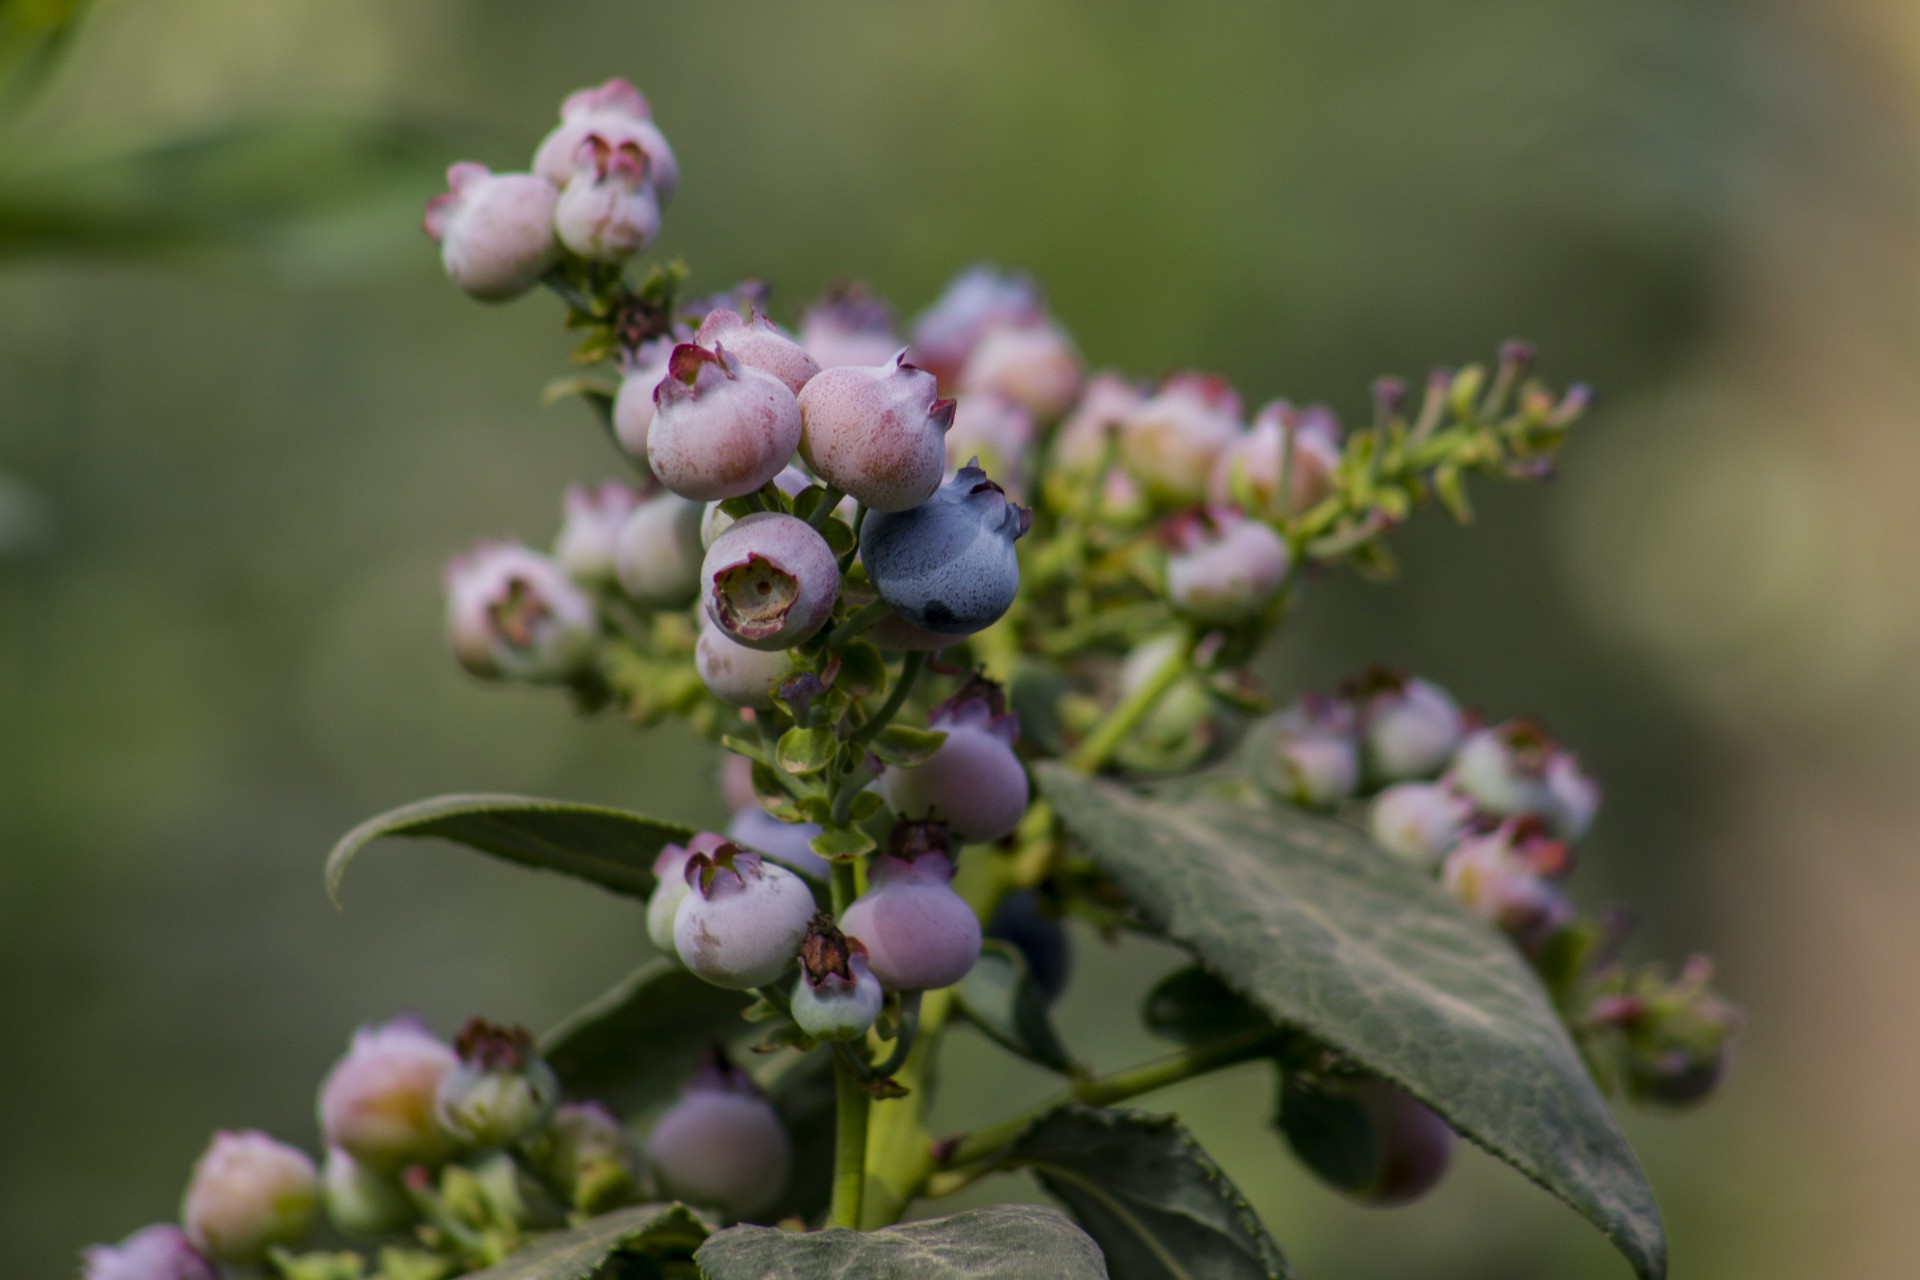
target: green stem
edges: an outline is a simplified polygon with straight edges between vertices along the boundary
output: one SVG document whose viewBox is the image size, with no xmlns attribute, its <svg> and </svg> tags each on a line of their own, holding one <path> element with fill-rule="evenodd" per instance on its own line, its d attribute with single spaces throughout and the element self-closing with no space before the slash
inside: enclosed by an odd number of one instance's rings
<svg viewBox="0 0 1920 1280">
<path fill-rule="evenodd" d="M 914 651 L 906 654 L 900 674 L 886 700 L 871 717 L 856 729 L 848 740 L 851 745 L 860 746 L 871 740 L 887 726 L 905 703 L 925 666 L 927 658 L 925 652 Z"/>
<path fill-rule="evenodd" d="M 1167 658 L 1143 685 L 1113 708 L 1067 757 L 1068 766 L 1086 775 L 1097 773 L 1107 762 L 1112 754 L 1191 668 L 1195 637 L 1189 636 L 1175 652 Z"/>
<path fill-rule="evenodd" d="M 1093 1077 L 1076 1082 L 1068 1093 L 1036 1108 L 966 1136 L 950 1146 L 941 1163 L 943 1168 L 954 1168 L 996 1156 L 1037 1119 L 1060 1106 L 1073 1103 L 1095 1106 L 1105 1106 L 1272 1053 L 1287 1033 L 1265 1025 L 1103 1077 Z"/>
<path fill-rule="evenodd" d="M 828 485 L 818 504 L 808 518 L 807 523 L 816 530 L 822 527 L 833 514 L 835 509 L 845 496 L 845 491 Z"/>
<path fill-rule="evenodd" d="M 923 995 L 919 990 L 902 993 L 900 1000 L 900 1023 L 894 1047 L 886 1061 L 873 1067 L 872 1071 L 875 1078 L 883 1080 L 891 1076 L 903 1066 L 909 1055 L 916 1038 Z"/>
<path fill-rule="evenodd" d="M 889 616 L 894 610 L 883 599 L 878 598 L 858 608 L 844 621 L 827 633 L 823 641 L 824 647 L 830 651 L 842 648 L 871 627 Z"/>
<path fill-rule="evenodd" d="M 836 1143 L 828 1226 L 857 1229 L 861 1226 L 866 1178 L 869 1098 L 857 1076 L 843 1057 L 835 1055 L 836 1094 Z"/>
<path fill-rule="evenodd" d="M 842 915 L 857 896 L 857 881 L 855 864 L 849 860 L 841 860 L 831 863 L 831 890 L 833 910 L 836 918 Z"/>
</svg>

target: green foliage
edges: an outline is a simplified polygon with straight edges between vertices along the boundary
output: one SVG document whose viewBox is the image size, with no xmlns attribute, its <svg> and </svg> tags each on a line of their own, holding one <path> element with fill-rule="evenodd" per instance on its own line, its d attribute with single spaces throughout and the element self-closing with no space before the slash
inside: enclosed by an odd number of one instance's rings
<svg viewBox="0 0 1920 1280">
<path fill-rule="evenodd" d="M 897 1277 L 927 1280 L 1103 1280 L 1109 1273 L 1094 1242 L 1058 1212 L 1030 1205 L 1004 1205 L 867 1232 L 838 1229 L 802 1234 L 751 1226 L 734 1227 L 715 1234 L 694 1256 L 706 1280 L 855 1280 L 859 1278 Z"/>
<path fill-rule="evenodd" d="M 642 1108 L 673 1095 L 692 1074 L 703 1052 L 716 1042 L 738 1037 L 749 1029 L 742 1016 L 753 1000 L 748 993 L 724 990 L 698 980 L 673 960 L 663 958 L 641 966 L 611 990 L 542 1036 L 541 1049 L 573 1097 L 593 1097 L 621 1110 Z"/>
<path fill-rule="evenodd" d="M 1045 998 L 1031 976 L 1024 956 L 1014 945 L 988 938 L 975 965 L 959 985 L 957 999 L 960 1012 L 991 1039 L 1027 1060 L 1061 1073 L 1071 1073 L 1076 1066 L 1052 1023 Z"/>
<path fill-rule="evenodd" d="M 1157 800 L 1044 763 L 1036 772 L 1064 823 L 1152 925 L 1186 947 L 1218 978 L 1279 1022 L 1304 1031 L 1417 1096 L 1463 1133 L 1506 1160 L 1594 1222 L 1648 1280 L 1665 1274 L 1666 1254 L 1659 1214 L 1643 1173 L 1538 982 L 1512 947 L 1429 882 L 1343 825 L 1241 795 Z"/>
<path fill-rule="evenodd" d="M 544 1239 L 502 1263 L 472 1275 L 472 1280 L 588 1280 L 606 1274 L 617 1254 L 644 1257 L 656 1263 L 687 1261 L 709 1236 L 709 1226 L 682 1204 L 652 1204 L 631 1207 L 598 1217 L 578 1227 Z"/>
</svg>

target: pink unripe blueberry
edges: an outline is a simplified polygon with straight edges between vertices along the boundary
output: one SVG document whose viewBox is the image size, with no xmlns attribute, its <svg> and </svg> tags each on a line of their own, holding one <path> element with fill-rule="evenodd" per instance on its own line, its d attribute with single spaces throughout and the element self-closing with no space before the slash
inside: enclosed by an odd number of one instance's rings
<svg viewBox="0 0 1920 1280">
<path fill-rule="evenodd" d="M 1076 479 L 1091 473 L 1108 456 L 1109 444 L 1147 401 L 1140 387 L 1120 374 L 1109 371 L 1097 374 L 1087 382 L 1077 404 L 1057 429 L 1048 462 L 1051 471 Z"/>
<path fill-rule="evenodd" d="M 637 604 L 650 609 L 682 607 L 698 595 L 703 548 L 700 541 L 703 506 L 669 491 L 663 491 L 641 503 L 622 526 L 615 548 L 615 573 L 622 591 Z"/>
<path fill-rule="evenodd" d="M 436 1113 L 442 1126 L 466 1145 L 478 1148 L 509 1147 L 542 1125 L 560 1098 L 560 1084 L 556 1075 L 536 1049 L 531 1035 L 524 1028 L 500 1026 L 475 1018 L 464 1027 L 454 1042 L 459 1064 L 442 1078 L 436 1097 Z"/>
<path fill-rule="evenodd" d="M 862 527 L 859 544 L 862 563 L 879 595 L 912 624 L 930 631 L 963 637 L 985 629 L 1004 616 L 1018 595 L 1019 567 L 1015 544 L 1030 529 L 1031 511 L 1007 500 L 1005 492 L 976 465 L 969 462 L 926 503 L 903 512 L 872 512 Z"/>
<path fill-rule="evenodd" d="M 793 393 L 775 376 L 745 364 L 722 346 L 710 349 L 689 343 L 676 346 L 669 363 L 669 376 L 655 389 L 655 415 L 647 433 L 647 456 L 654 475 L 671 490 L 693 500 L 708 501 L 747 495 L 773 479 L 788 464 L 801 440 L 801 411 Z"/>
<path fill-rule="evenodd" d="M 821 367 L 803 347 L 759 312 L 750 310 L 746 318 L 731 308 L 716 308 L 706 316 L 693 340 L 698 345 L 709 348 L 722 345 L 745 365 L 759 369 L 777 378 L 796 396 Z"/>
<path fill-rule="evenodd" d="M 468 554 L 450 561 L 446 574 L 448 635 L 454 654 L 467 671 L 482 678 L 548 682 L 563 681 L 577 674 L 592 661 L 597 625 L 593 601 L 551 560 L 515 543 L 483 542 Z"/>
<path fill-rule="evenodd" d="M 1462 741 L 1465 724 L 1460 708 L 1447 692 L 1431 682 L 1383 667 L 1375 667 L 1358 678 L 1348 691 L 1359 711 L 1365 772 L 1374 784 L 1433 777 L 1445 767 Z"/>
<path fill-rule="evenodd" d="M 624 361 L 621 380 L 612 410 L 613 430 L 617 441 L 628 458 L 643 467 L 647 467 L 647 436 L 655 414 L 655 392 L 667 378 L 671 355 L 678 343 L 672 336 L 646 341 Z"/>
<path fill-rule="evenodd" d="M 1251 512 L 1271 517 L 1295 516 L 1312 509 L 1333 493 L 1333 478 L 1341 456 L 1338 426 L 1330 411 L 1318 405 L 1300 411 L 1280 400 L 1265 406 L 1256 416 L 1248 433 L 1229 442 L 1217 456 L 1209 485 L 1210 501 L 1217 505 L 1246 506 Z M 1286 494 L 1279 492 L 1284 471 Z"/>
<path fill-rule="evenodd" d="M 327 1145 L 347 1152 L 362 1164 L 384 1170 L 439 1163 L 453 1153 L 455 1142 L 437 1120 L 434 1107 L 441 1079 L 459 1062 L 453 1049 L 433 1035 L 418 1017 L 403 1014 L 383 1024 L 362 1027 L 355 1032 L 347 1054 L 334 1065 L 321 1085 L 318 1103 L 320 1127 Z"/>
<path fill-rule="evenodd" d="M 635 142 L 616 140 L 598 133 L 588 133 L 575 153 L 574 169 L 554 206 L 554 231 L 564 248 L 589 262 L 618 263 L 646 249 L 659 235 L 662 218 L 660 204 L 651 182 L 648 156 Z"/>
<path fill-rule="evenodd" d="M 966 361 L 987 333 L 998 328 L 1020 326 L 1041 322 L 1045 315 L 1044 301 L 1035 282 L 1025 274 L 1004 273 L 986 265 L 978 265 L 961 272 L 950 281 L 941 295 L 915 321 L 912 333 L 912 359 L 915 364 L 935 374 L 945 386 L 956 382 Z"/>
<path fill-rule="evenodd" d="M 1083 365 L 1074 344 L 1061 327 L 1048 319 L 1028 324 L 989 328 L 967 359 L 958 380 L 961 393 L 995 392 L 1015 401 L 1041 421 L 1057 420 L 1074 402 L 1083 376 Z"/>
<path fill-rule="evenodd" d="M 1515 720 L 1469 732 L 1460 744 L 1449 771 L 1457 786 L 1485 812 L 1502 817 L 1526 814 L 1548 815 L 1556 804 L 1548 778 L 1549 765 L 1557 750 L 1556 744 L 1537 724 L 1525 720 Z"/>
<path fill-rule="evenodd" d="M 890 991 L 927 990 L 953 985 L 968 974 L 979 955 L 982 937 L 980 922 L 972 909 L 951 887 L 953 868 L 949 855 L 930 847 L 909 860 L 889 852 L 873 859 L 868 890 L 842 913 L 841 929 L 867 946 L 870 971 Z"/>
<path fill-rule="evenodd" d="M 616 1115 L 598 1102 L 567 1103 L 558 1106 L 546 1126 L 522 1146 L 533 1167 L 574 1209 L 593 1214 L 637 1197 L 642 1170 L 638 1144 Z"/>
<path fill-rule="evenodd" d="M 870 972 L 865 945 L 843 934 L 824 913 L 816 914 L 801 945 L 801 970 L 791 997 L 791 1014 L 800 1030 L 818 1041 L 851 1041 L 863 1037 L 876 1020 L 884 999 L 882 985 Z"/>
<path fill-rule="evenodd" d="M 780 685 L 793 672 L 792 661 L 786 649 L 764 650 L 747 647 L 733 640 L 703 616 L 695 653 L 696 668 L 703 684 L 719 700 L 731 706 L 760 710 L 771 708 Z"/>
<path fill-rule="evenodd" d="M 1355 793 L 1361 774 L 1353 708 L 1346 700 L 1323 694 L 1308 694 L 1268 719 L 1256 741 L 1256 758 L 1266 784 L 1295 804 L 1311 809 L 1331 809 Z"/>
<path fill-rule="evenodd" d="M 560 257 L 560 246 L 554 233 L 555 191 L 547 182 L 528 174 L 493 174 L 485 165 L 462 163 L 448 169 L 449 191 L 429 201 L 423 223 L 428 234 L 441 247 L 442 263 L 450 278 L 464 291 L 482 301 L 505 301 L 527 292 Z"/>
<path fill-rule="evenodd" d="M 1554 804 L 1546 817 L 1550 825 L 1560 837 L 1569 841 L 1578 841 L 1588 832 L 1597 813 L 1601 797 L 1599 781 L 1580 767 L 1577 757 L 1563 749 L 1553 753 L 1547 767 L 1547 785 Z"/>
<path fill-rule="evenodd" d="M 812 892 L 798 875 L 728 843 L 712 853 L 697 853 L 687 862 L 686 879 L 691 889 L 675 911 L 674 948 L 691 972 L 713 985 L 739 990 L 765 985 L 779 978 L 793 961 L 815 907 Z"/>
<path fill-rule="evenodd" d="M 647 904 L 646 923 L 649 940 L 662 954 L 678 958 L 673 936 L 675 919 L 679 906 L 691 891 L 686 872 L 688 864 L 696 854 L 713 854 L 730 844 L 729 837 L 706 831 L 692 837 L 686 846 L 669 844 L 657 855 L 653 867 L 656 884 Z"/>
<path fill-rule="evenodd" d="M 935 711 L 929 726 L 947 736 L 927 761 L 913 766 L 887 765 L 874 786 L 893 813 L 906 821 L 941 821 L 964 842 L 991 842 L 1010 834 L 1025 814 L 1030 798 L 1028 777 L 1013 749 L 1018 737 L 1018 718 L 1007 709 L 1003 692 L 989 681 L 975 680 Z"/>
<path fill-rule="evenodd" d="M 1343 1078 L 1307 1083 L 1290 1078 L 1283 1084 L 1280 1126 L 1298 1157 L 1323 1180 L 1364 1203 L 1376 1207 L 1398 1206 L 1420 1198 L 1438 1184 L 1450 1166 L 1454 1134 L 1443 1120 L 1399 1087 L 1378 1078 Z"/>
<path fill-rule="evenodd" d="M 957 399 L 953 422 L 945 437 L 947 467 L 956 471 L 972 459 L 980 459 L 987 473 L 1013 478 L 1022 474 L 1038 433 L 1032 414 L 1018 403 L 996 392 L 985 391 L 962 395 Z"/>
<path fill-rule="evenodd" d="M 1388 786 L 1372 799 L 1368 814 L 1368 829 L 1377 845 L 1424 869 L 1433 869 L 1466 832 L 1474 814 L 1471 803 L 1448 784 L 1408 780 Z"/>
<path fill-rule="evenodd" d="M 1290 566 L 1290 554 L 1284 540 L 1270 526 L 1245 516 L 1233 508 L 1213 508 L 1188 513 L 1169 522 L 1165 532 L 1170 546 L 1166 569 L 1167 595 L 1174 607 L 1189 616 L 1207 622 L 1234 622 L 1258 615 L 1278 596 Z"/>
<path fill-rule="evenodd" d="M 891 311 L 885 303 L 869 295 L 861 286 L 837 287 L 804 313 L 799 328 L 799 342 L 823 370 L 849 366 L 868 367 L 891 363 L 904 346 L 893 326 Z"/>
<path fill-rule="evenodd" d="M 565 492 L 563 523 L 554 546 L 554 559 L 572 580 L 585 586 L 602 586 L 614 583 L 616 550 L 621 530 L 644 496 L 628 485 L 611 481 L 596 485 L 574 485 Z"/>
<path fill-rule="evenodd" d="M 774 1108 L 743 1072 L 720 1060 L 703 1069 L 682 1099 L 660 1117 L 648 1138 L 647 1154 L 667 1194 L 696 1204 L 716 1207 L 735 1218 L 747 1217 L 770 1207 L 785 1188 L 793 1166 L 792 1144 Z"/>
<path fill-rule="evenodd" d="M 257 1131 L 218 1132 L 195 1166 L 182 1203 L 182 1226 L 194 1246 L 218 1262 L 249 1263 L 261 1261 L 272 1246 L 296 1246 L 311 1232 L 319 1207 L 318 1173 L 312 1160 L 302 1152 Z"/>
<path fill-rule="evenodd" d="M 561 108 L 561 123 L 543 139 L 533 160 L 532 171 L 555 187 L 564 187 L 573 174 L 580 146 L 589 134 L 597 134 L 615 145 L 630 144 L 646 154 L 652 184 L 662 207 L 670 203 L 678 187 L 678 163 L 663 134 L 652 121 L 650 106 L 640 91 L 624 79 L 611 79 L 599 86 L 577 91 L 566 98 Z"/>
<path fill-rule="evenodd" d="M 735 522 L 735 518 L 725 512 L 725 502 L 713 502 L 707 504 L 704 510 L 701 526 L 701 538 L 703 547 L 710 547 L 717 537 Z M 789 465 L 776 475 L 773 482 L 780 491 L 790 497 L 795 497 L 813 484 L 812 480 L 800 468 Z"/>
<path fill-rule="evenodd" d="M 827 366 L 807 384 L 799 396 L 803 425 L 799 451 L 810 470 L 820 479 L 879 512 L 902 512 L 926 502 L 940 486 L 946 463 L 944 436 L 954 420 L 954 402 L 939 399 L 934 376 L 905 362 L 904 352 L 871 366 Z"/>
<path fill-rule="evenodd" d="M 786 650 L 808 639 L 830 620 L 841 582 L 836 558 L 823 536 L 805 521 L 783 513 L 757 512 L 724 529 L 707 550 L 701 569 L 706 616 L 724 634 L 745 647 L 763 650 Z"/>
<path fill-rule="evenodd" d="M 727 837 L 740 846 L 754 850 L 791 869 L 819 880 L 826 880 L 830 874 L 830 864 L 811 849 L 811 842 L 824 829 L 817 823 L 785 823 L 769 814 L 754 801 L 735 811 L 727 829 Z"/>
<path fill-rule="evenodd" d="M 341 1233 L 355 1239 L 371 1239 L 402 1232 L 416 1221 L 418 1214 L 398 1177 L 390 1171 L 371 1169 L 337 1147 L 328 1150 L 322 1165 L 321 1177 L 327 1220 Z"/>
<path fill-rule="evenodd" d="M 1180 373 L 1168 379 L 1157 394 L 1144 402 L 1128 416 L 1120 435 L 1119 450 L 1121 463 L 1154 501 L 1173 506 L 1191 505 L 1204 500 L 1218 456 L 1242 436 L 1240 398 L 1223 378 Z"/>
<path fill-rule="evenodd" d="M 1555 933 L 1572 918 L 1571 908 L 1557 882 L 1570 868 L 1565 845 L 1546 837 L 1537 818 L 1512 819 L 1493 832 L 1468 837 L 1447 854 L 1442 869 L 1442 885 L 1473 912 L 1515 938 L 1523 947 L 1530 947 Z"/>
<path fill-rule="evenodd" d="M 171 1224 L 158 1224 L 138 1230 L 115 1246 L 91 1246 L 83 1252 L 82 1280 L 219 1280 L 214 1265 L 195 1248 L 181 1229 Z"/>
</svg>

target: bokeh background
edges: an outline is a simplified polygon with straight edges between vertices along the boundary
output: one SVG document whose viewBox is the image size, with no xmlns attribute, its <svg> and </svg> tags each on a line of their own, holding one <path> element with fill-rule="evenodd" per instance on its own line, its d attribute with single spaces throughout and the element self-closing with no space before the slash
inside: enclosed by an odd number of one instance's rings
<svg viewBox="0 0 1920 1280">
<path fill-rule="evenodd" d="M 76 1247 L 170 1214 L 187 1167 L 214 1126 L 260 1126 L 311 1144 L 311 1089 L 358 1020 L 416 1006 L 445 1030 L 475 1010 L 544 1027 L 643 958 L 639 911 L 605 895 L 433 846 L 380 850 L 355 872 L 342 914 L 324 900 L 318 862 L 333 838 L 368 813 L 442 790 L 501 789 L 612 801 L 687 820 L 714 820 L 706 760 L 677 729 L 642 738 L 537 694 L 478 687 L 457 673 L 439 638 L 438 566 L 477 534 L 551 535 L 561 484 L 619 470 L 584 410 L 538 403 L 568 349 L 549 300 L 489 310 L 447 288 L 416 219 L 448 159 L 522 165 L 568 88 L 623 73 L 647 89 L 685 171 L 660 252 L 686 256 L 703 287 L 759 275 L 792 307 L 835 279 L 859 275 L 910 311 L 976 258 L 1032 268 L 1093 361 L 1151 373 L 1189 365 L 1229 373 L 1254 401 L 1281 394 L 1361 414 L 1370 378 L 1484 357 L 1512 334 L 1536 340 L 1549 378 L 1592 380 L 1603 396 L 1555 485 L 1482 492 L 1476 528 L 1429 518 L 1401 534 L 1402 583 L 1327 582 L 1275 659 L 1287 684 L 1329 680 L 1377 657 L 1419 667 L 1493 713 L 1538 713 L 1605 776 L 1609 798 L 1577 883 L 1585 901 L 1633 904 L 1642 956 L 1713 952 L 1752 1026 L 1726 1093 L 1697 1116 L 1626 1117 L 1668 1213 L 1678 1274 L 1693 1279 L 1913 1275 L 1920 1119 L 1914 1095 L 1920 663 L 1920 348 L 1920 8 L 1899 0 L 1180 4 L 990 0 L 961 5 L 99 0 L 58 40 L 39 40 L 66 0 L 0 1 L 0 1147 L 0 1249 L 8 1276 L 66 1275 Z M 1184 1108 L 1309 1277 L 1616 1277 L 1625 1269 L 1572 1213 L 1477 1153 L 1427 1202 L 1382 1216 L 1351 1208 L 1297 1173 L 1262 1125 L 1265 1083 L 1250 1069 L 1154 1101 Z M 1154 1051 L 1121 1010 L 1171 958 L 1142 946 L 1084 968 L 1062 1021 L 1108 1067 Z M 944 1111 L 1046 1088 L 963 1039 Z"/>
</svg>

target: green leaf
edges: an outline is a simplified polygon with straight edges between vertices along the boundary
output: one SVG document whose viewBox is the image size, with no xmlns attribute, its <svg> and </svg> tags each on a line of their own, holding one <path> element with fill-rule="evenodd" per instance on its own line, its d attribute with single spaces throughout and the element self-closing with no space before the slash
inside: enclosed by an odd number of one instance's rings
<svg viewBox="0 0 1920 1280">
<path fill-rule="evenodd" d="M 329 896 L 338 906 L 340 885 L 350 864 L 364 847 L 383 837 L 436 838 L 452 841 L 520 865 L 567 874 L 629 897 L 645 899 L 654 888 L 653 860 L 666 844 L 687 841 L 694 832 L 688 828 L 601 806 L 509 795 L 472 794 L 444 796 L 416 802 L 366 821 L 345 835 L 328 854 L 324 870 Z"/>
<path fill-rule="evenodd" d="M 1006 1161 L 1029 1169 L 1048 1191 L 1065 1203 L 1103 1251 L 1112 1280 L 1281 1280 L 1295 1273 L 1238 1190 L 1176 1120 L 1125 1110 L 1106 1110 L 1073 1105 L 1056 1110 L 1036 1121 L 1010 1148 Z"/>
<path fill-rule="evenodd" d="M 856 827 L 827 828 L 809 842 L 809 846 L 814 853 L 830 860 L 843 860 L 861 855 L 877 848 L 877 842 L 868 832 Z"/>
<path fill-rule="evenodd" d="M 781 1071 L 763 1086 L 791 1141 L 794 1155 L 792 1172 L 783 1195 L 759 1217 L 771 1223 L 791 1216 L 813 1221 L 823 1215 L 829 1206 L 836 1134 L 837 1092 L 832 1051 L 817 1051 L 803 1055 L 781 1055 L 789 1060 Z"/>
<path fill-rule="evenodd" d="M 1648 1280 L 1665 1275 L 1666 1249 L 1659 1214 L 1644 1175 L 1538 982 L 1514 948 L 1433 884 L 1343 824 L 1272 805 L 1196 792 L 1181 801 L 1157 800 L 1044 763 L 1037 771 L 1044 791 L 1067 826 L 1142 913 L 1236 991 L 1283 1024 L 1300 1028 L 1413 1094 L 1469 1137 L 1517 1167 L 1597 1225 Z"/>
<path fill-rule="evenodd" d="M 576 1228 L 547 1237 L 496 1266 L 469 1275 L 468 1280 L 589 1280 L 604 1273 L 616 1254 L 642 1255 L 657 1261 L 685 1261 L 709 1238 L 709 1228 L 693 1211 L 680 1204 L 655 1204 L 630 1207 L 592 1219 Z"/>
<path fill-rule="evenodd" d="M 752 1226 L 736 1226 L 712 1236 L 694 1258 L 706 1280 L 878 1280 L 882 1277 L 919 1280 L 1106 1280 L 1108 1273 L 1095 1242 L 1058 1211 L 1035 1205 L 1000 1205 L 933 1220 L 909 1223 L 869 1232 L 833 1229 L 805 1234 Z"/>
<path fill-rule="evenodd" d="M 1190 1046 L 1224 1038 L 1270 1023 L 1269 1018 L 1202 967 L 1192 966 L 1173 972 L 1154 986 L 1143 1002 L 1143 1021 L 1152 1032 Z"/>
<path fill-rule="evenodd" d="M 754 1000 L 750 993 L 724 990 L 701 981 L 672 961 L 662 958 L 638 968 L 611 991 L 571 1015 L 541 1038 L 541 1049 L 573 1097 L 596 1099 L 623 1113 L 641 1111 L 677 1093 L 693 1075 L 705 1050 L 714 1042 L 734 1038 L 750 1029 L 742 1016 Z"/>
<path fill-rule="evenodd" d="M 1024 955 L 1014 946 L 998 939 L 985 940 L 980 956 L 958 988 L 958 1009 L 981 1031 L 1007 1049 L 1031 1061 L 1064 1074 L 1071 1074 L 1075 1065 L 1052 1024 L 1046 1001 L 1031 977 Z"/>
<path fill-rule="evenodd" d="M 845 646 L 838 654 L 838 671 L 834 681 L 835 687 L 861 698 L 877 693 L 887 682 L 887 670 L 884 658 L 879 649 L 865 640 L 856 639 Z"/>
<path fill-rule="evenodd" d="M 833 764 L 840 750 L 840 741 L 831 729 L 795 727 L 786 731 L 776 745 L 776 763 L 788 773 L 797 776 L 806 776 L 823 771 Z"/>
<path fill-rule="evenodd" d="M 896 724 L 891 724 L 882 729 L 869 743 L 869 750 L 885 764 L 902 767 L 911 767 L 925 764 L 946 740 L 946 732 Z"/>
</svg>

